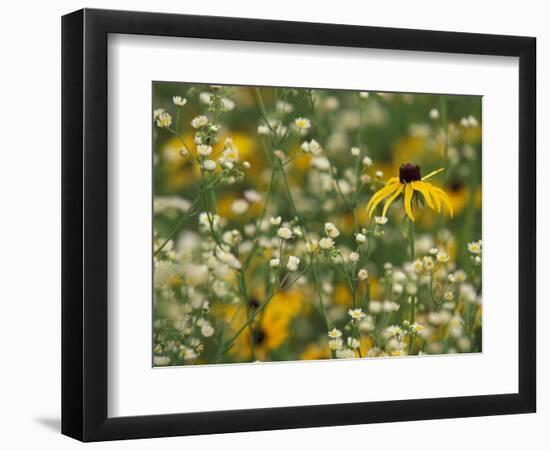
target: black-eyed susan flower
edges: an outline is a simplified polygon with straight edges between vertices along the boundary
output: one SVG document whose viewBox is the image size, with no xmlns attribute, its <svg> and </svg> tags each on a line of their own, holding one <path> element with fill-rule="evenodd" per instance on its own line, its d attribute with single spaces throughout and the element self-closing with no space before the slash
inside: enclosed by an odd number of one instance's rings
<svg viewBox="0 0 550 450">
<path fill-rule="evenodd" d="M 445 169 L 438 169 L 421 178 L 420 166 L 409 163 L 401 165 L 399 172 L 399 177 L 392 177 L 386 182 L 385 186 L 376 192 L 370 200 L 367 206 L 367 212 L 370 219 L 376 208 L 382 201 L 386 200 L 383 208 L 382 217 L 385 217 L 389 207 L 402 193 L 405 212 L 410 220 L 414 222 L 414 217 L 412 209 L 412 202 L 415 191 L 422 195 L 427 205 L 432 209 L 437 210 L 440 214 L 442 203 L 444 203 L 452 218 L 453 210 L 450 201 L 446 192 L 430 183 L 425 181 Z"/>
</svg>

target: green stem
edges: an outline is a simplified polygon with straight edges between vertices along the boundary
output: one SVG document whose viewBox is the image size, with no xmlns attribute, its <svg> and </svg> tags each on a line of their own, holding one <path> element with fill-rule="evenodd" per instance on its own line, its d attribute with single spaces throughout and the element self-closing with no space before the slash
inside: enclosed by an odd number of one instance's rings
<svg viewBox="0 0 550 450">
<path fill-rule="evenodd" d="M 194 210 L 197 204 L 200 199 L 200 196 L 197 196 L 188 210 L 181 218 L 174 228 L 172 230 L 164 241 L 158 248 L 154 253 L 154 256 L 157 256 L 172 238 L 179 230 L 182 225 L 190 218 L 197 214 L 197 211 Z"/>
<path fill-rule="evenodd" d="M 310 267 L 306 267 L 303 271 L 298 274 L 295 279 L 290 282 L 285 288 L 278 287 L 272 291 L 254 312 L 249 316 L 247 320 L 231 338 L 222 346 L 221 350 L 217 353 L 212 362 L 212 363 L 216 363 L 223 354 L 230 348 L 233 343 L 243 331 L 246 328 L 251 324 L 258 315 L 270 302 L 278 293 L 288 289 L 301 278 L 301 277 Z"/>
<path fill-rule="evenodd" d="M 238 286 L 240 294 L 241 294 L 243 303 L 246 309 L 247 319 L 249 319 L 251 315 L 251 309 L 248 300 L 248 296 L 244 271 L 241 269 L 238 273 Z M 251 360 L 254 361 L 256 360 L 254 333 L 253 332 L 252 322 L 249 322 L 248 324 L 250 344 L 251 348 Z"/>
<path fill-rule="evenodd" d="M 408 237 L 409 241 L 409 249 L 411 261 L 415 261 L 415 234 L 414 221 L 410 220 L 409 221 Z M 411 296 L 410 311 L 410 320 L 411 324 L 414 323 L 416 314 L 416 298 Z"/>
<path fill-rule="evenodd" d="M 331 327 L 325 305 L 323 299 L 321 285 L 319 281 L 318 275 L 316 270 L 314 261 L 312 261 L 311 266 L 311 270 L 312 276 L 314 283 L 315 288 L 319 301 L 320 307 L 323 317 L 326 326 L 327 332 L 330 331 Z M 331 355 L 334 359 L 335 353 L 331 349 Z"/>
<path fill-rule="evenodd" d="M 411 262 L 414 262 L 415 258 L 415 236 L 414 221 L 410 220 L 409 221 L 408 234 L 409 248 L 410 258 Z"/>
</svg>

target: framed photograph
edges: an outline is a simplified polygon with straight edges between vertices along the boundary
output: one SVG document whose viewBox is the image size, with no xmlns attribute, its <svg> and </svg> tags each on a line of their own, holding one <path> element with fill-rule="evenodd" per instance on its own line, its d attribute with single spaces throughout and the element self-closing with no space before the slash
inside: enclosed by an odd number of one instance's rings
<svg viewBox="0 0 550 450">
<path fill-rule="evenodd" d="M 93 441 L 535 412 L 536 398 L 536 189 L 535 38 L 325 24 L 84 9 L 62 17 L 63 190 L 62 341 L 62 433 L 83 441 Z"/>
</svg>

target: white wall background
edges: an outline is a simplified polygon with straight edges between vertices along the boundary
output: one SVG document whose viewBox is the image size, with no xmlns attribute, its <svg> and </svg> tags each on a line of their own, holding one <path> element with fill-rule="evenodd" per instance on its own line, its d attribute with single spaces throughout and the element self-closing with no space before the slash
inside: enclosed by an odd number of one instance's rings
<svg viewBox="0 0 550 450">
<path fill-rule="evenodd" d="M 0 340 L 2 347 L 0 378 L 0 443 L 3 448 L 75 448 L 83 445 L 59 434 L 60 400 L 60 15 L 82 7 L 151 10 L 167 12 L 327 22 L 536 36 L 538 40 L 538 115 L 539 183 L 538 202 L 539 230 L 549 227 L 548 206 L 543 205 L 550 183 L 542 179 L 544 167 L 550 165 L 550 157 L 542 151 L 545 142 L 550 142 L 550 130 L 545 126 L 544 106 L 549 107 L 550 37 L 545 4 L 536 0 L 488 2 L 464 0 L 446 4 L 439 1 L 360 2 L 349 0 L 330 2 L 285 0 L 249 3 L 243 0 L 215 0 L 185 4 L 181 1 L 167 0 L 161 3 L 140 0 L 20 2 L 5 2 L 0 17 L 0 137 L 0 208 Z M 533 415 L 448 420 L 192 437 L 96 444 L 93 448 L 190 448 L 294 448 L 305 445 L 323 449 L 348 444 L 363 448 L 454 449 L 535 447 L 544 448 L 550 441 L 547 431 L 550 414 L 550 395 L 546 385 L 539 382 L 539 412 Z M 550 333 L 543 319 L 550 309 L 543 300 L 550 290 L 539 281 L 539 381 L 550 375 Z M 550 238 L 539 232 L 539 279 L 549 267 L 544 252 L 550 250 Z"/>
</svg>

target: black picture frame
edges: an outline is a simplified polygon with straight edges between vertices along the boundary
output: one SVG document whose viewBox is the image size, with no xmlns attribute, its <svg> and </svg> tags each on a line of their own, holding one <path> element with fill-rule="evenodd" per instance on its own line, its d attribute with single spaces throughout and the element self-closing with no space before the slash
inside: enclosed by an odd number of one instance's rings
<svg viewBox="0 0 550 450">
<path fill-rule="evenodd" d="M 536 412 L 536 88 L 536 38 L 525 37 L 264 20 L 85 9 L 62 17 L 62 433 L 83 441 L 91 441 L 341 425 Z M 519 243 L 519 380 L 518 393 L 474 396 L 273 408 L 108 418 L 107 413 L 108 386 L 107 327 L 107 213 L 107 36 L 112 33 L 248 41 L 489 55 L 519 57 L 519 168 Z"/>
</svg>

